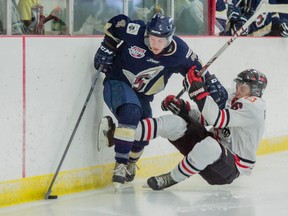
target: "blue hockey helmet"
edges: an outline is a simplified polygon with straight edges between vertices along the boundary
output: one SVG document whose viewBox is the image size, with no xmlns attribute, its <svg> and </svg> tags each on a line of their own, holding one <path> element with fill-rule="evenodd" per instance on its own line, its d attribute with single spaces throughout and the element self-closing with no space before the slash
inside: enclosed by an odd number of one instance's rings
<svg viewBox="0 0 288 216">
<path fill-rule="evenodd" d="M 255 69 L 248 69 L 241 72 L 236 76 L 238 77 L 233 80 L 236 82 L 244 83 L 246 84 L 250 87 L 251 91 L 251 95 L 254 96 L 260 97 L 263 95 L 263 91 L 264 91 L 267 85 L 268 81 L 266 76 L 262 73 Z"/>
<path fill-rule="evenodd" d="M 161 13 L 155 13 L 152 18 L 147 24 L 147 31 L 148 35 L 153 35 L 159 37 L 169 37 L 173 35 L 175 31 L 175 27 L 173 18 L 169 16 L 165 16 L 160 14 Z"/>
<path fill-rule="evenodd" d="M 167 46 L 171 43 L 175 30 L 176 29 L 175 26 L 173 18 L 169 16 L 165 16 L 159 13 L 157 13 L 153 15 L 153 17 L 147 22 L 146 29 L 146 36 L 152 35 L 158 37 L 165 37 L 167 40 L 168 41 Z"/>
</svg>

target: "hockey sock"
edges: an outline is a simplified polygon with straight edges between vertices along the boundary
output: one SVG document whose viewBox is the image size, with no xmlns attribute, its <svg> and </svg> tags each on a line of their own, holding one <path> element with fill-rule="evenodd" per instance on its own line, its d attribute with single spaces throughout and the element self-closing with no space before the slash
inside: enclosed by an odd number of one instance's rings
<svg viewBox="0 0 288 216">
<path fill-rule="evenodd" d="M 132 104 L 125 104 L 118 108 L 117 116 L 118 114 L 118 126 L 115 130 L 114 137 L 115 148 L 114 146 L 115 154 L 115 159 L 118 163 L 122 163 L 127 164 L 129 156 L 129 154 L 133 145 L 135 137 L 135 132 L 138 122 L 140 121 L 141 113 L 140 107 L 136 105 Z"/>
</svg>

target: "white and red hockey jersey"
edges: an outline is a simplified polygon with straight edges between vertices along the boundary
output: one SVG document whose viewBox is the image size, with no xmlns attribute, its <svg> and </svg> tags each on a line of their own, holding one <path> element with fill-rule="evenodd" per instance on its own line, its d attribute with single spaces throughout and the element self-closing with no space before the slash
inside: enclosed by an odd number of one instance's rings
<svg viewBox="0 0 288 216">
<path fill-rule="evenodd" d="M 249 175 L 255 165 L 256 159 L 256 152 L 264 132 L 265 120 L 265 101 L 261 98 L 253 96 L 241 98 L 234 102 L 231 94 L 230 99 L 227 103 L 226 109 L 220 110 L 218 106 L 210 96 L 207 97 L 202 111 L 201 113 L 204 118 L 206 123 L 210 126 L 212 126 L 212 130 L 217 137 L 219 142 L 220 143 L 228 148 L 235 156 L 235 160 L 237 167 L 241 174 L 245 174 Z M 230 133 L 229 137 L 225 137 L 220 133 L 223 128 L 229 129 Z"/>
</svg>

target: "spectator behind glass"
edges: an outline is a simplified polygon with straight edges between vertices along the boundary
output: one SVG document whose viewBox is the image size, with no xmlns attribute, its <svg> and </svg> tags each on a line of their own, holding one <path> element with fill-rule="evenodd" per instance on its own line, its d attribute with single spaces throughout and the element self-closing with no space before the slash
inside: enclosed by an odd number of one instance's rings
<svg viewBox="0 0 288 216">
<path fill-rule="evenodd" d="M 225 35 L 225 33 L 227 18 L 226 5 L 225 0 L 216 0 L 216 23 L 215 28 L 216 26 L 215 33 L 217 35 Z"/>
<path fill-rule="evenodd" d="M 288 37 L 288 20 L 283 20 L 280 18 L 278 13 L 263 13 L 258 16 L 257 21 L 255 21 L 241 34 L 244 36 L 248 35 L 251 36 L 277 36 Z M 227 13 L 228 23 L 227 21 L 226 31 L 227 35 L 234 35 L 234 33 L 244 25 L 247 21 L 254 13 L 261 1 L 259 0 L 241 1 L 238 5 L 238 1 L 232 0 L 232 2 L 228 4 Z M 270 0 L 269 3 L 272 4 L 278 4 L 281 2 L 278 0 Z"/>
<path fill-rule="evenodd" d="M 66 28 L 66 24 L 61 20 L 63 19 L 62 14 L 62 8 L 58 6 L 53 9 L 50 14 L 46 17 L 44 15 L 44 9 L 42 5 L 41 4 L 40 0 L 19 0 L 18 6 L 18 10 L 20 14 L 21 19 L 24 24 L 24 30 L 26 34 L 44 34 L 44 24 L 51 20 L 55 23 L 62 25 L 62 29 L 64 32 Z"/>
<path fill-rule="evenodd" d="M 40 4 L 40 0 L 19 0 L 18 5 L 18 9 L 20 16 L 21 20 L 24 24 L 25 32 L 28 34 L 44 34 L 44 25 L 42 20 L 44 19 L 43 12 L 43 8 Z"/>
<path fill-rule="evenodd" d="M 203 15 L 203 1 L 201 0 L 182 0 L 178 1 L 175 1 L 175 15 L 176 33 L 180 34 L 184 34 L 201 35 L 205 34 L 205 29 Z"/>
<path fill-rule="evenodd" d="M 19 14 L 17 10 L 17 5 L 15 1 L 16 0 L 12 0 L 11 3 L 11 25 L 11 34 L 15 35 L 24 34 L 25 34 L 23 26 L 23 23 L 21 22 Z M 6 31 L 4 23 L 6 22 L 6 17 L 5 17 L 7 13 L 6 14 L 7 2 L 4 0 L 0 0 L 0 34 L 4 34 Z"/>
<path fill-rule="evenodd" d="M 122 0 L 76 0 L 74 6 L 74 34 L 104 34 L 103 32 L 104 26 L 112 16 L 114 16 L 123 12 L 123 5 Z"/>
<path fill-rule="evenodd" d="M 174 1 L 175 13 L 175 18 L 176 34 L 189 34 L 198 35 L 205 34 L 203 16 L 203 0 L 178 0 Z M 160 13 L 164 15 L 170 15 L 170 12 L 168 12 L 168 5 L 166 0 L 158 0 L 160 1 L 148 0 L 144 1 L 139 0 L 129 2 L 129 13 L 132 20 L 140 19 L 146 22 L 151 19 L 152 16 L 156 13 Z"/>
<path fill-rule="evenodd" d="M 132 20 L 137 20 L 139 19 L 144 21 L 145 22 L 146 22 L 151 19 L 154 14 L 156 13 L 160 13 L 164 15 L 166 14 L 167 16 L 167 9 L 166 11 L 164 5 L 163 1 L 157 1 L 156 4 L 154 0 L 144 0 L 146 1 L 140 0 L 130 0 L 129 3 L 129 16 L 130 16 Z"/>
</svg>

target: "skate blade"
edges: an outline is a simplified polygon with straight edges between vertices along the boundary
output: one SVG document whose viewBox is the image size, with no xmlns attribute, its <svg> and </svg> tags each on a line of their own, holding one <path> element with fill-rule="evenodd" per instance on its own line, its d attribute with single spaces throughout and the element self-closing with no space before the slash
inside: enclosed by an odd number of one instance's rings
<svg viewBox="0 0 288 216">
<path fill-rule="evenodd" d="M 122 183 L 114 182 L 113 182 L 115 193 L 119 192 L 119 190 L 120 192 L 123 187 L 123 184 Z"/>
<path fill-rule="evenodd" d="M 105 118 L 102 118 L 100 124 L 99 122 L 98 133 L 98 140 L 97 147 L 98 151 L 100 151 L 104 148 L 106 148 L 110 145 L 109 144 L 107 136 L 107 128 L 109 127 L 107 118 L 103 117 Z"/>
<path fill-rule="evenodd" d="M 129 191 L 129 190 L 134 188 L 132 184 L 128 183 L 123 184 L 121 183 L 113 182 L 114 187 L 114 191 L 117 193 L 118 192 L 125 191 Z"/>
</svg>

